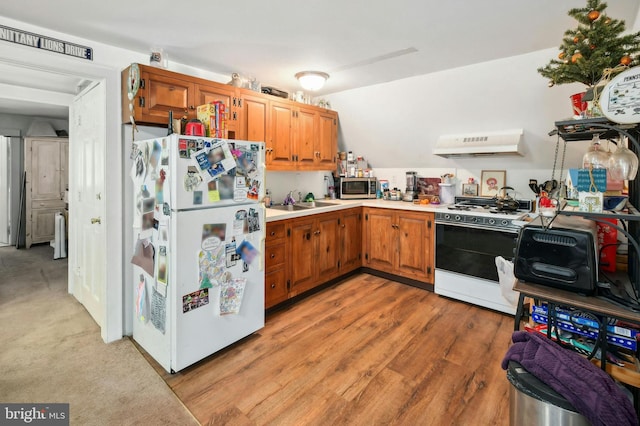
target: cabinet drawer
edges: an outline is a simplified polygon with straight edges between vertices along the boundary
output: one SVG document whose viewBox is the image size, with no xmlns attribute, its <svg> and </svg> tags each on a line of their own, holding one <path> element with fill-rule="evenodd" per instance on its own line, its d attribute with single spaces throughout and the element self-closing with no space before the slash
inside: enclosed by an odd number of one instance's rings
<svg viewBox="0 0 640 426">
<path fill-rule="evenodd" d="M 266 242 L 268 243 L 275 240 L 281 239 L 285 237 L 285 222 L 276 222 L 274 223 L 268 223 L 266 227 Z"/>
<path fill-rule="evenodd" d="M 288 295 L 284 269 L 280 269 L 270 272 L 265 275 L 265 308 L 268 308 L 287 299 Z"/>
<path fill-rule="evenodd" d="M 284 242 L 279 244 L 267 245 L 266 250 L 266 270 L 269 271 L 277 268 L 284 264 L 285 256 L 285 246 Z"/>
</svg>

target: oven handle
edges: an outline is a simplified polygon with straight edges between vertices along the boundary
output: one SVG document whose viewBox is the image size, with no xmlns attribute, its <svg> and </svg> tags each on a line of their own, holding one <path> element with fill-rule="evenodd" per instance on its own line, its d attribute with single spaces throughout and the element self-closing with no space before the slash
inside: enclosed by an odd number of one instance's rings
<svg viewBox="0 0 640 426">
<path fill-rule="evenodd" d="M 436 220 L 435 222 L 436 226 L 439 225 L 447 226 L 460 227 L 474 229 L 479 229 L 491 231 L 507 233 L 511 233 L 517 236 L 519 234 L 521 227 L 514 228 L 489 227 L 477 224 L 452 223 L 450 222 L 440 222 Z"/>
</svg>

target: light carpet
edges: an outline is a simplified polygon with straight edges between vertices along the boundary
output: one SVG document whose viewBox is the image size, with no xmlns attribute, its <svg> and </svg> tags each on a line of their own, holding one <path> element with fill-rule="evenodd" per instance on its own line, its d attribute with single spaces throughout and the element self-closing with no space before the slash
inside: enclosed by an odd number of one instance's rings
<svg viewBox="0 0 640 426">
<path fill-rule="evenodd" d="M 47 245 L 37 245 L 28 250 L 17 250 L 13 247 L 0 247 L 0 402 L 41 403 L 70 403 L 70 425 L 198 425 L 197 421 L 127 338 L 106 345 L 101 338 L 99 328 L 81 304 L 67 292 L 67 259 L 53 260 L 53 249 Z"/>
</svg>

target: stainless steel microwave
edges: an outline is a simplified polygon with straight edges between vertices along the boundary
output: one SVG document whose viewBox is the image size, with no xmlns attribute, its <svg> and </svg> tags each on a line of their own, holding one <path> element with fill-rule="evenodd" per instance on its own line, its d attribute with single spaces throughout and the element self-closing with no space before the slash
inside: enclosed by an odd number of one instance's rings
<svg viewBox="0 0 640 426">
<path fill-rule="evenodd" d="M 361 178 L 357 177 L 355 178 L 340 178 L 339 191 L 339 197 L 342 199 L 368 199 L 377 197 L 377 178 Z"/>
</svg>

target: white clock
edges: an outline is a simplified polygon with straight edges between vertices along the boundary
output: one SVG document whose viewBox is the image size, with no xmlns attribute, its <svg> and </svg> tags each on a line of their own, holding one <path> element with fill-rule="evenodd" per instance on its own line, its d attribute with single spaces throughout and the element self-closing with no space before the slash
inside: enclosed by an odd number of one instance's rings
<svg viewBox="0 0 640 426">
<path fill-rule="evenodd" d="M 618 75 L 605 85 L 599 98 L 600 109 L 605 117 L 614 122 L 622 124 L 627 124 L 640 123 L 640 67 L 635 67 L 626 70 Z"/>
</svg>

